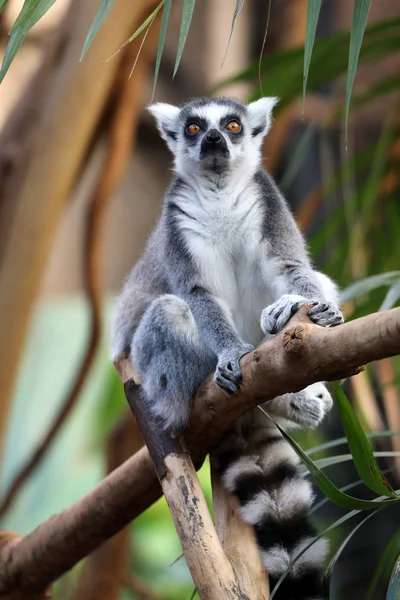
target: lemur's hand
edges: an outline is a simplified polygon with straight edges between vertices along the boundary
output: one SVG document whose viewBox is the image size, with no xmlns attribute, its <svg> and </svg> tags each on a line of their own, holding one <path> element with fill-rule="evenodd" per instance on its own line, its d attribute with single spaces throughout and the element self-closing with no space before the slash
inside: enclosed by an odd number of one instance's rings
<svg viewBox="0 0 400 600">
<path fill-rule="evenodd" d="M 221 353 L 218 358 L 218 362 L 214 376 L 214 382 L 226 392 L 230 394 L 237 392 L 239 389 L 242 376 L 239 364 L 240 358 L 254 349 L 254 346 L 247 344 L 243 344 L 237 347 L 230 348 Z"/>
<path fill-rule="evenodd" d="M 260 324 L 264 333 L 276 334 L 285 326 L 293 315 L 299 310 L 300 306 L 307 304 L 312 304 L 314 305 L 307 313 L 311 320 L 318 325 L 326 327 L 339 324 L 343 322 L 343 315 L 337 306 L 333 303 L 316 301 L 299 295 L 289 294 L 285 294 L 279 300 L 265 308 L 262 312 Z"/>
</svg>

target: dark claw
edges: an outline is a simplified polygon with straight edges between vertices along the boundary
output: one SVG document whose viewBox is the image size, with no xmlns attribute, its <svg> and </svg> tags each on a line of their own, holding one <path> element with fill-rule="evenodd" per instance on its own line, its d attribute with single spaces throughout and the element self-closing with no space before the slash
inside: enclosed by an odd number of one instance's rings
<svg viewBox="0 0 400 600">
<path fill-rule="evenodd" d="M 297 302 L 296 303 L 292 305 L 290 313 L 291 317 L 293 317 L 295 313 L 299 310 L 300 306 L 300 304 L 301 303 Z"/>
<path fill-rule="evenodd" d="M 278 319 L 281 315 L 283 311 L 283 308 L 279 309 L 278 308 L 275 312 L 274 310 L 273 317 L 276 319 Z"/>
<path fill-rule="evenodd" d="M 215 383 L 220 387 L 227 393 L 231 395 L 232 394 L 236 393 L 239 389 L 239 385 L 236 384 L 232 381 L 228 380 L 223 377 L 219 375 L 217 375 L 214 379 Z"/>
<path fill-rule="evenodd" d="M 226 392 L 231 394 L 237 392 L 239 389 L 239 384 L 242 379 L 239 363 L 240 357 L 254 349 L 252 345 L 244 344 L 242 346 L 227 351 L 220 357 L 214 377 L 214 381 Z"/>
<path fill-rule="evenodd" d="M 324 303 L 320 303 L 322 304 L 317 304 L 314 308 L 310 309 L 307 314 L 311 317 L 312 316 L 317 315 L 321 313 L 325 312 L 329 309 L 329 305 L 328 305 Z"/>
<path fill-rule="evenodd" d="M 343 318 L 340 312 L 334 307 L 326 303 L 321 303 L 308 311 L 308 315 L 312 320 L 316 324 L 324 327 L 328 327 L 339 324 L 343 322 Z"/>
<path fill-rule="evenodd" d="M 218 370 L 222 378 L 231 381 L 235 383 L 240 381 L 242 377 L 240 372 L 231 370 L 224 366 L 225 367 L 218 367 Z"/>
</svg>

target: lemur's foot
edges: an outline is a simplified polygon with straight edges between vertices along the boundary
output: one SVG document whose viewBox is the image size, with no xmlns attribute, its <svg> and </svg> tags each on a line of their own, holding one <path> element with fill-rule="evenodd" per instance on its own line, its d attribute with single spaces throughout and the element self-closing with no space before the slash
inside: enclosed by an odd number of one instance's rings
<svg viewBox="0 0 400 600">
<path fill-rule="evenodd" d="M 302 296 L 291 294 L 285 294 L 275 302 L 267 307 L 262 311 L 260 324 L 264 333 L 276 334 L 284 327 L 295 313 L 299 310 L 300 306 L 308 303 L 312 304 L 313 302 Z"/>
<path fill-rule="evenodd" d="M 242 376 L 239 363 L 241 357 L 250 352 L 254 349 L 254 346 L 247 344 L 243 344 L 240 346 L 235 348 L 231 348 L 225 351 L 219 356 L 216 370 L 214 376 L 215 383 L 221 387 L 226 392 L 230 394 L 237 392 L 239 389 Z"/>
<path fill-rule="evenodd" d="M 288 393 L 273 399 L 266 403 L 266 411 L 273 417 L 281 417 L 293 423 L 302 427 L 314 427 L 320 424 L 326 414 L 332 407 L 333 402 L 330 394 L 323 383 L 318 382 L 296 393 Z"/>
<path fill-rule="evenodd" d="M 292 395 L 290 402 L 291 413 L 289 418 L 294 422 L 305 427 L 314 427 L 320 424 L 327 413 L 331 409 L 333 402 L 330 394 L 323 383 L 315 383 L 301 391 Z"/>
</svg>

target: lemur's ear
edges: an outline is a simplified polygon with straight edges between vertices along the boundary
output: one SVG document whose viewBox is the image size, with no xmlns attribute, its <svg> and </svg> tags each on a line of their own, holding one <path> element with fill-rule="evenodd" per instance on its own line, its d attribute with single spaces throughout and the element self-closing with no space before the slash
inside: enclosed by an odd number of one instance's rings
<svg viewBox="0 0 400 600">
<path fill-rule="evenodd" d="M 148 107 L 149 112 L 155 117 L 158 127 L 163 138 L 172 152 L 175 152 L 177 136 L 178 116 L 180 112 L 180 108 L 171 104 L 163 103 L 155 103 Z"/>
<path fill-rule="evenodd" d="M 279 99 L 275 97 L 264 97 L 247 105 L 247 110 L 249 118 L 252 136 L 261 140 L 266 135 L 270 128 L 272 123 L 272 111 Z"/>
</svg>

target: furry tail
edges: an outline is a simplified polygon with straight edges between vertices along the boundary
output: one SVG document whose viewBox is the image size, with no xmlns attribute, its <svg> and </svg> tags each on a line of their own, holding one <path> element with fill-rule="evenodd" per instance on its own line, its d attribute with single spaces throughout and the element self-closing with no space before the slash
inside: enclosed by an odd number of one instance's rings
<svg viewBox="0 0 400 600">
<path fill-rule="evenodd" d="M 236 432 L 225 441 L 213 458 L 214 463 L 221 473 L 223 482 L 226 488 L 237 496 L 241 505 L 241 514 L 244 521 L 254 527 L 263 560 L 270 578 L 271 591 L 280 577 L 287 570 L 292 560 L 315 538 L 315 530 L 307 518 L 314 496 L 310 482 L 299 475 L 297 467 L 300 460 L 275 428 L 262 428 L 251 432 L 251 440 Z M 323 563 L 328 549 L 328 540 L 320 539 L 300 557 L 280 586 L 276 595 L 276 600 L 323 600 L 322 586 Z"/>
</svg>

